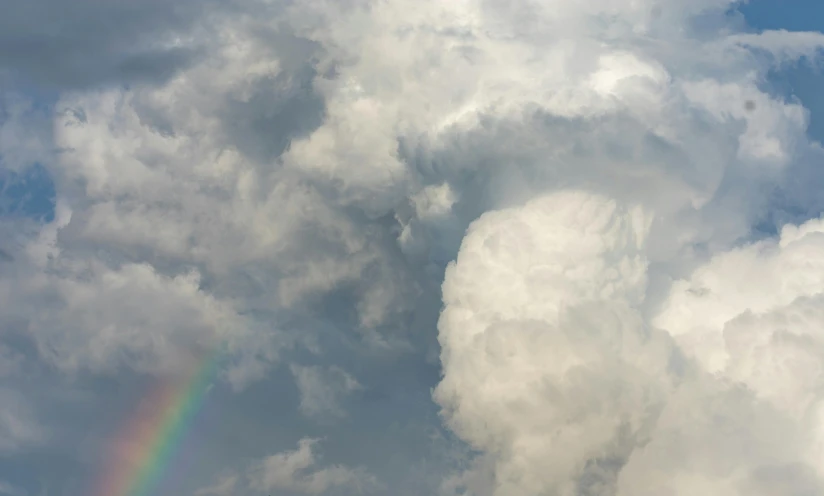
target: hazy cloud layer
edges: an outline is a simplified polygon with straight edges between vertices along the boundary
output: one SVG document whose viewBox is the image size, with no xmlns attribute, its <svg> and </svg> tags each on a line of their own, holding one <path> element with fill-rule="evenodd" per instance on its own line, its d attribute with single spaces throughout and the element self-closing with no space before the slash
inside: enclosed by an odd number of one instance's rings
<svg viewBox="0 0 824 496">
<path fill-rule="evenodd" d="M 824 44 L 823 33 L 750 32 L 730 0 L 599 1 L 262 0 L 250 2 L 81 2 L 68 6 L 29 1 L 0 22 L 0 329 L 0 453 L 30 468 L 16 476 L 0 462 L 0 481 L 47 494 L 79 495 L 99 473 L 104 450 L 150 383 L 193 367 L 199 355 L 224 345 L 226 353 L 200 424 L 181 450 L 200 453 L 164 490 L 177 494 L 421 494 L 602 496 L 815 494 L 823 491 L 824 417 L 821 394 L 824 258 L 822 147 L 806 135 L 809 116 L 802 102 L 768 93 L 767 77 L 803 58 L 816 62 Z M 24 182 L 54 198 L 54 215 L 35 215 L 15 193 Z M 26 183 L 35 168 L 48 180 Z"/>
</svg>

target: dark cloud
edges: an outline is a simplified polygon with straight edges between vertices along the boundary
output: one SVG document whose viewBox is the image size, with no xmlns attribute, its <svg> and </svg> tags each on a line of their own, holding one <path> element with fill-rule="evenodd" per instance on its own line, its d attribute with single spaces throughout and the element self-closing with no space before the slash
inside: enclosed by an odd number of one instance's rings
<svg viewBox="0 0 824 496">
<path fill-rule="evenodd" d="M 293 73 L 285 72 L 269 79 L 265 79 L 256 83 L 249 98 L 244 101 L 228 100 L 222 119 L 228 139 L 248 156 L 263 163 L 271 163 L 279 157 L 293 139 L 303 137 L 321 125 L 324 115 L 325 107 L 323 98 L 315 92 L 312 84 L 316 74 L 313 68 L 307 64 Z"/>
<path fill-rule="evenodd" d="M 232 7 L 230 1 L 212 0 L 186 0 L 171 2 L 160 0 L 131 1 L 127 0 L 82 0 L 67 2 L 56 0 L 35 0 L 22 2 L 3 0 L 0 5 L 0 70 L 21 83 L 32 83 L 58 89 L 75 88 L 104 83 L 135 83 L 143 81 L 161 81 L 189 63 L 200 53 L 204 40 L 198 38 L 209 33 L 207 15 L 214 16 Z M 194 43 L 184 41 L 192 37 L 197 38 Z M 179 45 L 175 40 L 183 40 Z"/>
</svg>

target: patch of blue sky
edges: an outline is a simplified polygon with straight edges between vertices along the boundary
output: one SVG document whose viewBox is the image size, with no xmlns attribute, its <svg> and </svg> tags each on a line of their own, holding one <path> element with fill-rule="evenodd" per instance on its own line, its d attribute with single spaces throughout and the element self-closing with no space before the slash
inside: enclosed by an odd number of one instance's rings
<svg viewBox="0 0 824 496">
<path fill-rule="evenodd" d="M 751 0 L 738 7 L 749 26 L 758 31 L 774 29 L 793 31 L 815 31 L 824 32 L 824 0 Z M 810 112 L 810 122 L 808 133 L 810 137 L 820 142 L 824 142 L 824 76 L 820 62 L 817 67 L 812 61 L 804 60 L 797 64 L 772 73 L 769 82 L 771 92 L 787 98 L 798 98 Z"/>
<path fill-rule="evenodd" d="M 824 86 L 824 59 L 815 61 L 802 60 L 793 65 L 787 65 L 769 75 L 764 90 L 788 100 L 799 100 L 809 112 L 809 123 L 807 134 L 811 139 L 824 143 L 824 94 L 821 90 Z M 812 31 L 824 32 L 824 3 L 820 0 L 751 0 L 736 7 L 751 30 L 757 32 L 767 30 Z M 801 223 L 821 214 L 817 209 L 818 201 L 806 206 L 811 195 L 806 195 L 806 199 L 789 197 L 777 188 L 769 202 L 769 207 L 760 220 L 753 223 L 751 235 L 755 238 L 776 236 L 782 224 L 789 223 Z M 820 175 L 802 166 L 805 177 L 799 180 L 809 183 L 809 188 L 818 189 Z"/>
<path fill-rule="evenodd" d="M 45 167 L 40 164 L 36 164 L 19 173 L 7 170 L 0 170 L 0 216 L 22 216 L 44 222 L 50 222 L 54 219 L 56 190 L 52 179 Z"/>
<path fill-rule="evenodd" d="M 739 11 L 743 13 L 748 23 L 756 29 L 785 29 L 791 31 L 824 31 L 824 3 L 819 0 L 750 0 L 749 2 L 740 6 Z"/>
<path fill-rule="evenodd" d="M 50 222 L 54 219 L 56 191 L 55 185 L 45 165 L 35 163 L 22 170 L 16 168 L 12 170 L 4 167 L 2 150 L 0 150 L 0 217 L 15 216 L 22 216 L 42 222 Z M 42 116 L 51 114 L 60 93 L 52 88 L 47 88 L 28 82 L 11 78 L 0 80 L 0 94 L 6 91 L 14 97 L 22 97 L 27 101 L 30 111 Z M 0 105 L 0 127 L 6 117 Z M 41 143 L 44 149 L 52 148 L 52 142 Z"/>
</svg>

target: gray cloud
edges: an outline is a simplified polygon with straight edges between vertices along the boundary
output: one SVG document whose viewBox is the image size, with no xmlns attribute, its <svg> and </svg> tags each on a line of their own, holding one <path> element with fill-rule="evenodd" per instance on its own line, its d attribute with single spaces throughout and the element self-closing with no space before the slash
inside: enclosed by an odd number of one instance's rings
<svg viewBox="0 0 824 496">
<path fill-rule="evenodd" d="M 183 1 L 173 4 L 152 0 L 138 3 L 125 1 L 101 2 L 86 0 L 70 4 L 45 0 L 37 0 L 23 3 L 7 1 L 2 6 L 5 14 L 0 22 L 0 68 L 13 78 L 46 86 L 57 90 L 106 83 L 135 83 L 143 81 L 162 81 L 187 64 L 198 54 L 199 46 L 187 43 L 195 28 L 202 27 L 203 18 L 229 6 L 224 2 Z"/>
</svg>

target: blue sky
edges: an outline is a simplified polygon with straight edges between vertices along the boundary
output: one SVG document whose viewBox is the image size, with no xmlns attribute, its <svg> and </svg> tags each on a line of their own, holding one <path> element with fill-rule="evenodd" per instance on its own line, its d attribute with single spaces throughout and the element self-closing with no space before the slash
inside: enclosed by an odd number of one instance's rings
<svg viewBox="0 0 824 496">
<path fill-rule="evenodd" d="M 777 69 L 718 33 L 690 33 L 689 17 L 701 14 L 726 22 L 723 9 L 702 14 L 697 5 L 724 5 L 723 0 L 672 0 L 673 9 L 661 9 L 655 1 L 613 2 L 615 10 L 573 1 L 559 13 L 516 0 L 511 5 L 389 1 L 362 12 L 337 2 L 236 2 L 232 0 L 116 2 L 38 0 L 12 7 L 0 26 L 0 495 L 84 496 L 101 477 L 125 422 L 152 388 L 185 372 L 192 357 L 220 341 L 230 351 L 196 420 L 151 495 L 215 496 L 392 494 L 399 496 L 659 495 L 677 479 L 682 495 L 709 488 L 737 495 L 813 494 L 824 486 L 819 464 L 824 426 L 796 420 L 824 403 L 815 368 L 824 347 L 816 331 L 824 255 L 817 220 L 823 211 L 824 104 L 820 38 L 745 38 L 778 59 L 795 50 Z M 811 0 L 753 0 L 739 7 L 751 34 L 769 30 L 824 31 L 824 4 Z M 810 112 L 810 128 L 802 130 L 796 99 Z M 699 439 L 674 457 L 673 439 Z M 782 242 L 750 245 L 758 230 Z M 725 479 L 709 468 L 728 465 L 739 479 Z M 721 430 L 713 418 L 734 421 L 741 431 Z M 647 29 L 640 42 L 629 27 Z"/>
<path fill-rule="evenodd" d="M 821 31 L 824 27 L 824 4 L 809 0 L 788 0 L 784 2 L 773 0 L 753 0 L 739 9 L 744 15 L 748 23 L 756 29 L 781 29 L 801 31 Z M 800 66 L 786 70 L 774 75 L 775 85 L 780 92 L 798 97 L 811 112 L 810 134 L 819 140 L 824 139 L 824 100 L 819 95 L 823 80 L 820 69 L 802 63 Z"/>
<path fill-rule="evenodd" d="M 782 29 L 800 31 L 809 31 L 822 30 L 822 15 L 824 15 L 824 7 L 818 2 L 810 0 L 788 0 L 783 2 L 776 0 L 752 0 L 739 8 L 745 16 L 749 24 L 758 29 Z"/>
</svg>

